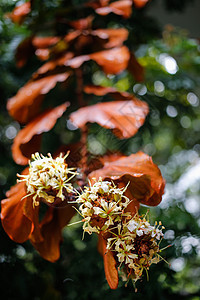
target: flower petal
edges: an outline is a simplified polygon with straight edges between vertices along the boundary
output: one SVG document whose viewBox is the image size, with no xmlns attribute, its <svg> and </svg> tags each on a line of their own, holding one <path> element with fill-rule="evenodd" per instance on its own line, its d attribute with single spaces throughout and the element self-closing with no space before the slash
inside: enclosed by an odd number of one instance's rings
<svg viewBox="0 0 200 300">
<path fill-rule="evenodd" d="M 32 121 L 24 128 L 20 131 L 15 138 L 13 143 L 12 150 L 13 158 L 17 164 L 23 165 L 27 164 L 31 154 L 38 151 L 40 147 L 40 143 L 41 133 L 46 132 L 53 128 L 55 124 L 57 119 L 61 117 L 64 112 L 69 105 L 69 103 L 65 103 L 57 107 L 46 111 Z"/>
<path fill-rule="evenodd" d="M 126 157 L 123 157 L 115 161 L 111 162 L 105 163 L 104 167 L 93 172 L 89 174 L 89 179 L 102 177 L 103 180 L 113 180 L 117 184 L 123 184 L 127 185 L 129 182 L 128 189 L 132 199 L 135 199 L 141 203 L 146 205 L 155 206 L 159 204 L 162 198 L 164 192 L 165 182 L 158 167 L 153 162 L 151 157 L 146 154 L 142 152 L 139 152 Z"/>
</svg>

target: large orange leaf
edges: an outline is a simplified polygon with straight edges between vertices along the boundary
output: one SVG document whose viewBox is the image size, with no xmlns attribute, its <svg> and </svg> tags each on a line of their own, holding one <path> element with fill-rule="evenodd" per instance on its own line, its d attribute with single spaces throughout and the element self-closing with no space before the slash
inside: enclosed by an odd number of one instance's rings
<svg viewBox="0 0 200 300">
<path fill-rule="evenodd" d="M 164 192 L 165 182 L 158 167 L 153 162 L 151 157 L 146 154 L 142 152 L 139 152 L 126 157 L 123 157 L 115 161 L 105 163 L 104 167 L 93 172 L 89 174 L 89 179 L 102 177 L 104 181 L 106 179 L 113 180 L 116 184 L 125 185 L 129 184 L 127 189 L 129 193 L 130 199 L 136 200 L 143 204 L 151 206 L 155 206 L 159 204 L 162 198 Z"/>
<path fill-rule="evenodd" d="M 40 144 L 40 137 L 41 133 L 46 132 L 53 128 L 55 124 L 57 119 L 61 117 L 64 112 L 69 105 L 69 103 L 65 103 L 57 107 L 46 111 L 37 117 L 26 126 L 26 127 L 19 131 L 19 132 L 15 138 L 12 148 L 12 152 L 14 161 L 18 164 L 25 165 L 27 164 L 30 158 L 31 154 L 39 150 Z"/>
<path fill-rule="evenodd" d="M 90 60 L 90 59 L 95 61 L 98 65 L 102 67 L 103 71 L 108 74 L 116 74 L 121 72 L 127 68 L 130 56 L 129 49 L 125 46 L 122 47 L 114 48 L 107 50 L 102 51 L 86 55 L 79 56 L 75 57 L 68 61 L 65 65 L 75 69 L 80 67 L 83 63 Z"/>
<path fill-rule="evenodd" d="M 103 71 L 107 74 L 116 74 L 121 72 L 127 68 L 130 57 L 129 49 L 125 46 L 122 47 L 116 48 L 112 48 L 112 49 L 94 53 L 90 55 L 90 58 L 96 62 L 96 63 L 102 67 Z"/>
<path fill-rule="evenodd" d="M 82 128 L 88 123 L 97 123 L 103 127 L 110 129 L 112 129 L 115 135 L 120 138 L 129 138 L 135 134 L 144 122 L 145 118 L 148 113 L 148 107 L 146 103 L 136 99 L 135 100 L 125 101 L 116 101 L 100 103 L 90 106 L 81 108 L 75 112 L 70 115 L 70 119 L 77 127 Z"/>
<path fill-rule="evenodd" d="M 11 239 L 15 241 L 15 242 L 22 243 L 27 240 L 32 230 L 32 222 L 24 215 L 24 211 L 23 210 L 24 204 L 27 199 L 25 197 L 22 201 L 22 198 L 26 195 L 25 186 L 24 184 L 16 184 L 13 188 L 15 189 L 15 193 L 11 193 L 10 197 L 6 199 L 1 201 L 1 217 L 2 225 L 5 231 Z M 31 203 L 32 205 L 32 200 Z"/>
<path fill-rule="evenodd" d="M 57 74 L 45 77 L 34 81 L 30 81 L 21 88 L 16 95 L 8 100 L 7 107 L 10 115 L 15 119 L 21 123 L 26 123 L 32 119 L 38 114 L 40 107 L 42 101 L 45 94 L 47 94 L 50 90 L 54 88 L 57 82 L 63 82 L 71 75 L 67 72 L 65 73 Z"/>
<path fill-rule="evenodd" d="M 104 16 L 110 13 L 113 13 L 121 16 L 125 18 L 129 18 L 132 12 L 132 1 L 130 0 L 118 0 L 120 1 L 116 1 L 109 4 L 108 6 L 100 7 L 95 10 L 97 14 L 103 15 Z"/>
<path fill-rule="evenodd" d="M 68 223 L 75 213 L 75 209 L 70 205 L 68 204 L 67 206 L 54 208 L 50 207 L 49 208 L 45 216 L 40 225 L 41 233 L 44 239 L 42 242 L 35 242 L 35 238 L 34 235 L 30 235 L 30 240 L 33 245 L 43 258 L 49 261 L 54 262 L 60 257 L 60 244 L 62 240 L 62 230 L 64 226 L 68 224 Z"/>
<path fill-rule="evenodd" d="M 111 289 L 117 289 L 119 280 L 118 273 L 116 266 L 116 262 L 114 256 L 113 257 L 113 252 L 107 249 L 106 250 L 107 243 L 100 235 L 99 237 L 98 248 L 101 255 L 103 256 L 104 266 L 105 275 L 108 283 Z"/>
</svg>

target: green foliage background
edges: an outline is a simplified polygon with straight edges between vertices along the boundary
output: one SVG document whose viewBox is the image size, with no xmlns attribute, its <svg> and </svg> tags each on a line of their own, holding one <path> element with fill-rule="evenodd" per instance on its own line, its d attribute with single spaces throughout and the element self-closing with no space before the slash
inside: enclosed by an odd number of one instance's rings
<svg viewBox="0 0 200 300">
<path fill-rule="evenodd" d="M 158 21 L 145 17 L 146 8 L 138 11 L 134 10 L 131 19 L 126 22 L 117 17 L 106 16 L 106 24 L 127 27 L 130 33 L 127 43 L 136 53 L 139 60 L 146 70 L 145 82 L 139 85 L 125 72 L 117 76 L 106 76 L 94 66 L 90 66 L 93 75 L 92 79 L 95 84 L 101 84 L 107 86 L 114 86 L 121 90 L 133 92 L 141 99 L 145 100 L 150 105 L 150 113 L 144 125 L 134 138 L 120 141 L 107 130 L 98 128 L 97 125 L 91 126 L 88 141 L 88 148 L 92 154 L 104 154 L 107 149 L 123 151 L 126 155 L 142 150 L 153 157 L 154 162 L 158 164 L 167 183 L 165 196 L 162 203 L 158 207 L 150 208 L 151 223 L 160 219 L 166 228 L 163 247 L 170 244 L 173 246 L 162 252 L 162 256 L 172 265 L 170 266 L 163 261 L 150 268 L 148 282 L 144 274 L 142 281 L 137 283 L 137 294 L 130 283 L 126 288 L 121 281 L 119 287 L 116 291 L 110 290 L 105 279 L 102 259 L 96 250 L 97 236 L 87 236 L 82 241 L 82 228 L 76 225 L 64 229 L 64 239 L 61 249 L 61 258 L 54 264 L 44 261 L 33 248 L 29 242 L 19 245 L 11 241 L 0 227 L 0 291 L 1 299 L 110 299 L 186 299 L 195 300 L 200 299 L 200 201 L 199 197 L 200 185 L 200 106 L 199 102 L 200 64 L 200 49 L 197 41 L 188 37 L 185 31 L 170 28 L 166 29 L 162 35 L 158 25 Z M 73 4 L 79 4 L 84 1 L 67 1 L 55 0 L 35 1 L 34 10 L 23 26 L 14 25 L 10 19 L 4 17 L 5 13 L 12 10 L 15 4 L 20 1 L 1 0 L 0 17 L 0 89 L 1 99 L 0 122 L 0 171 L 1 199 L 5 198 L 5 193 L 16 180 L 16 173 L 23 169 L 13 162 L 11 154 L 12 140 L 21 126 L 9 117 L 6 110 L 6 102 L 30 77 L 40 64 L 34 57 L 29 60 L 26 66 L 18 70 L 15 65 L 15 50 L 20 41 L 29 36 L 33 32 L 41 31 L 41 21 L 47 25 L 42 29 L 51 35 L 50 27 L 55 11 L 60 10 Z M 78 131 L 70 131 L 66 126 L 66 115 L 58 121 L 52 132 L 44 134 L 43 147 L 43 153 L 53 149 L 53 144 L 57 141 L 67 144 L 78 139 L 79 135 Z M 166 0 L 162 2 L 170 9 L 182 10 L 184 6 L 191 5 L 191 1 L 172 1 Z M 178 67 L 173 75 L 169 73 L 164 63 L 163 57 L 173 57 Z M 65 33 L 66 28 L 60 25 L 54 28 L 54 33 Z M 54 97 L 53 91 L 47 95 L 50 103 Z M 105 21 L 97 18 L 99 28 Z M 140 213 L 145 212 L 147 207 L 142 207 Z M 70 91 L 64 97 L 69 97 Z M 98 129 L 98 135 L 94 134 Z"/>
</svg>

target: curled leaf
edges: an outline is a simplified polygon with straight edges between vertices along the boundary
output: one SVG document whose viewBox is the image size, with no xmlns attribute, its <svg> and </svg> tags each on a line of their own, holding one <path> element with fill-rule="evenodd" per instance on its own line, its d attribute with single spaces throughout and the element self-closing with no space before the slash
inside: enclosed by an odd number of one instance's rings
<svg viewBox="0 0 200 300">
<path fill-rule="evenodd" d="M 18 183 L 12 188 L 14 189 L 7 199 L 1 201 L 1 219 L 2 225 L 5 231 L 11 239 L 15 241 L 15 242 L 22 243 L 27 240 L 32 230 L 32 223 L 24 214 L 23 210 L 24 204 L 27 200 L 27 198 L 21 200 L 26 194 L 24 184 L 20 184 Z"/>
<path fill-rule="evenodd" d="M 131 14 L 132 10 L 132 1 L 130 0 L 118 0 L 120 1 L 116 1 L 109 4 L 108 6 L 100 7 L 95 10 L 97 14 L 104 16 L 110 13 L 113 13 L 121 16 L 125 18 L 129 18 Z"/>
<path fill-rule="evenodd" d="M 114 48 L 107 50 L 94 53 L 88 55 L 84 55 L 75 57 L 68 61 L 65 65 L 75 69 L 80 67 L 83 63 L 90 60 L 90 59 L 95 61 L 98 65 L 102 67 L 103 71 L 107 74 L 116 74 L 121 72 L 127 68 L 130 56 L 129 49 L 125 46 L 122 47 Z"/>
<path fill-rule="evenodd" d="M 116 262 L 114 257 L 112 251 L 106 249 L 107 243 L 106 239 L 105 241 L 100 235 L 99 237 L 98 248 L 101 255 L 103 256 L 104 266 L 105 275 L 108 283 L 111 289 L 117 289 L 119 280 L 118 273 L 116 266 Z"/>
<path fill-rule="evenodd" d="M 13 22 L 19 24 L 19 25 L 22 24 L 26 16 L 30 13 L 31 9 L 31 4 L 29 0 L 28 2 L 26 2 L 14 8 L 15 9 L 11 12 L 13 13 L 8 14 L 8 18 L 9 16 Z"/>
<path fill-rule="evenodd" d="M 74 29 L 79 30 L 84 30 L 92 27 L 92 23 L 94 18 L 94 16 L 90 16 L 92 15 L 89 16 L 85 18 L 82 18 L 74 21 L 70 21 L 69 23 L 71 27 L 72 26 Z"/>
<path fill-rule="evenodd" d="M 128 38 L 128 31 L 124 28 L 118 28 L 116 29 L 99 29 L 92 31 L 92 34 L 98 36 L 99 38 L 109 40 L 105 43 L 104 48 L 109 48 L 118 47 L 122 45 L 124 41 Z"/>
<path fill-rule="evenodd" d="M 21 123 L 26 123 L 35 117 L 39 113 L 41 102 L 43 101 L 44 95 L 48 93 L 52 89 L 54 88 L 57 82 L 62 82 L 66 80 L 70 76 L 69 72 L 64 72 L 66 73 L 57 74 L 45 77 L 34 81 L 30 81 L 21 88 L 16 95 L 8 100 L 7 107 L 9 113 L 13 118 Z"/>
<path fill-rule="evenodd" d="M 69 103 L 65 103 L 57 107 L 46 111 L 29 123 L 26 127 L 19 131 L 19 132 L 15 138 L 12 148 L 13 159 L 17 164 L 26 165 L 32 153 L 36 152 L 39 150 L 41 139 L 41 133 L 46 132 L 53 128 L 55 124 L 57 119 L 61 117 L 64 112 L 69 105 Z"/>
<path fill-rule="evenodd" d="M 50 47 L 56 44 L 60 39 L 60 37 L 54 36 L 50 36 L 46 37 L 42 36 L 35 36 L 32 40 L 32 42 L 33 46 L 37 49 L 45 49 Z"/>
<path fill-rule="evenodd" d="M 133 0 L 133 2 L 135 7 L 140 9 L 141 8 L 145 6 L 149 0 Z"/>
<path fill-rule="evenodd" d="M 136 81 L 140 82 L 144 81 L 144 69 L 143 67 L 138 61 L 133 53 L 132 54 L 131 52 L 130 57 L 128 65 L 128 69 L 131 74 L 132 74 Z"/>
<path fill-rule="evenodd" d="M 34 48 L 32 44 L 32 37 L 27 37 L 29 38 L 24 39 L 18 46 L 16 50 L 15 56 L 17 67 L 20 68 L 24 66 L 27 62 L 30 57 L 34 54 Z"/>
<path fill-rule="evenodd" d="M 81 108 L 75 112 L 70 115 L 70 119 L 77 127 L 82 128 L 88 123 L 97 123 L 105 128 L 111 129 L 116 136 L 120 138 L 129 138 L 135 134 L 144 122 L 145 118 L 148 113 L 148 107 L 146 103 L 139 100 L 135 98 L 134 100 L 126 101 L 116 101 L 100 103 L 86 107 Z"/>
<path fill-rule="evenodd" d="M 62 230 L 65 225 L 67 225 L 71 218 L 74 216 L 75 212 L 74 208 L 68 204 L 64 207 L 59 207 L 55 208 L 49 207 L 42 221 L 39 226 L 40 230 L 43 240 L 41 241 L 36 241 L 34 232 L 30 237 L 30 241 L 43 258 L 51 262 L 55 262 L 60 256 L 60 244 L 62 241 Z"/>
<path fill-rule="evenodd" d="M 88 175 L 90 179 L 94 178 L 98 179 L 100 176 L 104 180 L 113 180 L 116 184 L 124 186 L 128 185 L 127 189 L 131 198 L 136 200 L 141 203 L 151 206 L 155 206 L 159 204 L 162 198 L 164 192 L 165 182 L 158 167 L 153 162 L 151 157 L 146 154 L 142 152 L 138 152 L 129 156 L 120 158 L 115 161 L 105 163 L 104 167 L 93 172 Z"/>
<path fill-rule="evenodd" d="M 129 49 L 125 46 L 121 46 L 123 47 L 109 49 L 104 51 L 94 53 L 90 55 L 90 58 L 96 62 L 96 63 L 102 67 L 103 71 L 107 74 L 117 74 L 121 72 L 127 68 L 130 56 Z"/>
<path fill-rule="evenodd" d="M 110 94 L 113 99 L 118 100 L 133 100 L 135 99 L 132 94 L 130 94 L 127 92 L 123 92 L 119 91 L 116 89 L 112 87 L 97 86 L 93 85 L 89 85 L 84 87 L 84 92 L 88 94 L 93 94 L 97 96 L 103 96 L 109 94 Z"/>
</svg>

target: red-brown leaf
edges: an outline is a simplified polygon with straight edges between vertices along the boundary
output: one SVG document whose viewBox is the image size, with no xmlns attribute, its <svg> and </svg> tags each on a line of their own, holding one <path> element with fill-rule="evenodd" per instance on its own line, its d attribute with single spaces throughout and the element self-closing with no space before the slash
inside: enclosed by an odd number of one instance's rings
<svg viewBox="0 0 200 300">
<path fill-rule="evenodd" d="M 132 74 L 136 81 L 141 82 L 145 81 L 144 80 L 144 69 L 143 67 L 138 61 L 133 53 L 131 53 L 130 58 L 128 65 L 128 69 L 131 74 Z"/>
<path fill-rule="evenodd" d="M 17 184 L 13 187 L 11 188 L 15 190 L 15 194 L 12 190 L 10 197 L 6 199 L 1 201 L 1 219 L 3 228 L 10 238 L 16 242 L 21 243 L 25 242 L 28 238 L 32 230 L 32 222 L 24 215 L 24 211 L 23 210 L 24 204 L 27 199 L 26 198 L 22 200 L 21 200 L 26 194 L 25 188 L 24 187 L 24 183 L 22 184 Z"/>
<path fill-rule="evenodd" d="M 67 64 L 68 60 L 72 59 L 73 55 L 74 56 L 72 52 L 68 52 L 66 53 L 60 57 L 56 59 L 53 59 L 47 62 L 40 67 L 34 74 L 34 78 L 35 78 L 39 75 L 46 73 L 49 71 L 53 70 L 57 67 L 61 66 L 65 66 Z"/>
<path fill-rule="evenodd" d="M 54 36 L 47 36 L 49 37 L 41 36 L 35 36 L 32 40 L 32 42 L 33 46 L 37 49 L 45 49 L 50 47 L 56 44 L 60 39 L 60 37 Z"/>
<path fill-rule="evenodd" d="M 57 119 L 61 117 L 64 112 L 69 105 L 69 103 L 65 103 L 57 107 L 46 111 L 32 121 L 24 128 L 20 131 L 19 132 L 15 138 L 14 141 L 12 148 L 12 152 L 14 161 L 18 164 L 25 165 L 27 164 L 31 154 L 39 150 L 40 144 L 40 137 L 41 133 L 46 132 L 53 128 L 55 124 Z"/>
<path fill-rule="evenodd" d="M 9 16 L 15 24 L 16 23 L 20 25 L 21 24 L 22 24 L 25 18 L 29 13 L 31 10 L 31 4 L 29 0 L 28 2 L 26 2 L 16 7 L 15 8 L 12 12 L 13 13 L 8 14 L 8 18 Z"/>
<path fill-rule="evenodd" d="M 45 77 L 34 81 L 30 81 L 21 88 L 16 95 L 8 100 L 7 107 L 10 115 L 15 119 L 21 123 L 26 123 L 35 117 L 39 112 L 40 106 L 44 96 L 46 94 L 52 89 L 54 88 L 57 82 L 62 82 L 66 80 L 70 75 L 67 71 L 66 73 L 57 74 Z"/>
<path fill-rule="evenodd" d="M 84 92 L 88 94 L 93 94 L 97 96 L 103 96 L 109 94 L 113 97 L 114 100 L 133 100 L 135 99 L 133 95 L 128 93 L 129 92 L 123 92 L 119 91 L 116 89 L 112 87 L 97 86 L 93 85 L 89 85 L 84 87 Z"/>
<path fill-rule="evenodd" d="M 116 29 L 99 29 L 92 31 L 92 35 L 97 36 L 102 39 L 106 39 L 108 40 L 107 43 L 104 44 L 104 48 L 109 48 L 118 47 L 122 45 L 124 41 L 128 38 L 128 31 L 124 28 L 120 28 Z"/>
<path fill-rule="evenodd" d="M 107 74 L 117 74 L 123 71 L 127 68 L 130 57 L 129 49 L 125 46 L 121 46 L 123 47 L 109 49 L 104 51 L 94 53 L 90 55 L 90 58 L 96 62 L 96 63 L 102 67 L 103 71 Z"/>
<path fill-rule="evenodd" d="M 110 0 L 93 0 L 95 1 L 91 1 L 85 4 L 86 7 L 91 7 L 95 9 L 101 7 L 107 6 Z"/>
<path fill-rule="evenodd" d="M 117 48 L 114 48 L 107 50 L 94 53 L 88 55 L 84 55 L 75 57 L 68 61 L 65 65 L 75 69 L 80 67 L 83 63 L 90 60 L 90 59 L 95 61 L 98 65 L 102 67 L 103 71 L 107 74 L 116 74 L 121 72 L 127 68 L 130 56 L 129 49 L 125 46 Z"/>
<path fill-rule="evenodd" d="M 79 30 L 83 30 L 88 29 L 92 27 L 92 23 L 94 18 L 94 16 L 87 16 L 89 17 L 78 19 L 80 20 L 71 21 L 70 20 L 69 25 L 73 27 L 75 29 Z"/>
<path fill-rule="evenodd" d="M 148 107 L 146 103 L 136 99 L 135 100 L 125 101 L 116 101 L 100 103 L 90 106 L 81 108 L 75 112 L 70 115 L 70 119 L 77 127 L 82 128 L 88 123 L 97 123 L 105 128 L 112 129 L 117 137 L 122 138 L 129 138 L 135 134 L 143 123 L 148 112 Z"/>
<path fill-rule="evenodd" d="M 113 255 L 113 252 L 107 249 L 106 250 L 107 243 L 100 235 L 99 238 L 99 245 L 98 245 L 100 252 L 103 256 L 104 264 L 104 269 L 106 278 L 109 285 L 111 289 L 117 289 L 119 280 L 118 273 L 116 266 L 116 262 Z"/>
<path fill-rule="evenodd" d="M 98 8 L 96 9 L 96 13 L 104 16 L 110 13 L 113 13 L 121 16 L 125 18 L 129 18 L 132 12 L 132 1 L 130 0 L 121 0 L 113 2 L 107 6 Z"/>
<path fill-rule="evenodd" d="M 44 239 L 42 242 L 35 242 L 35 239 L 33 235 L 30 236 L 30 240 L 33 245 L 43 258 L 51 262 L 55 262 L 60 256 L 60 244 L 62 240 L 62 230 L 64 226 L 68 224 L 68 223 L 75 213 L 74 207 L 73 209 L 71 205 L 70 205 L 65 206 L 67 207 L 60 207 L 55 208 L 49 207 L 49 208 L 45 216 L 40 225 L 40 227 L 41 233 Z"/>
<path fill-rule="evenodd" d="M 146 205 L 155 206 L 159 204 L 162 198 L 164 192 L 165 182 L 158 167 L 153 162 L 151 157 L 146 154 L 142 152 L 138 152 L 127 157 L 123 157 L 113 162 L 105 163 L 104 167 L 89 174 L 89 179 L 102 177 L 103 180 L 108 179 L 113 181 L 118 184 L 127 185 L 129 182 L 128 188 L 127 188 L 132 198 Z"/>
<path fill-rule="evenodd" d="M 141 8 L 145 6 L 149 0 L 133 0 L 133 2 L 136 8 Z"/>
<path fill-rule="evenodd" d="M 15 55 L 16 63 L 18 68 L 20 68 L 24 66 L 27 62 L 30 57 L 34 54 L 34 48 L 32 44 L 32 37 L 30 37 L 23 40 L 18 46 Z"/>
</svg>

